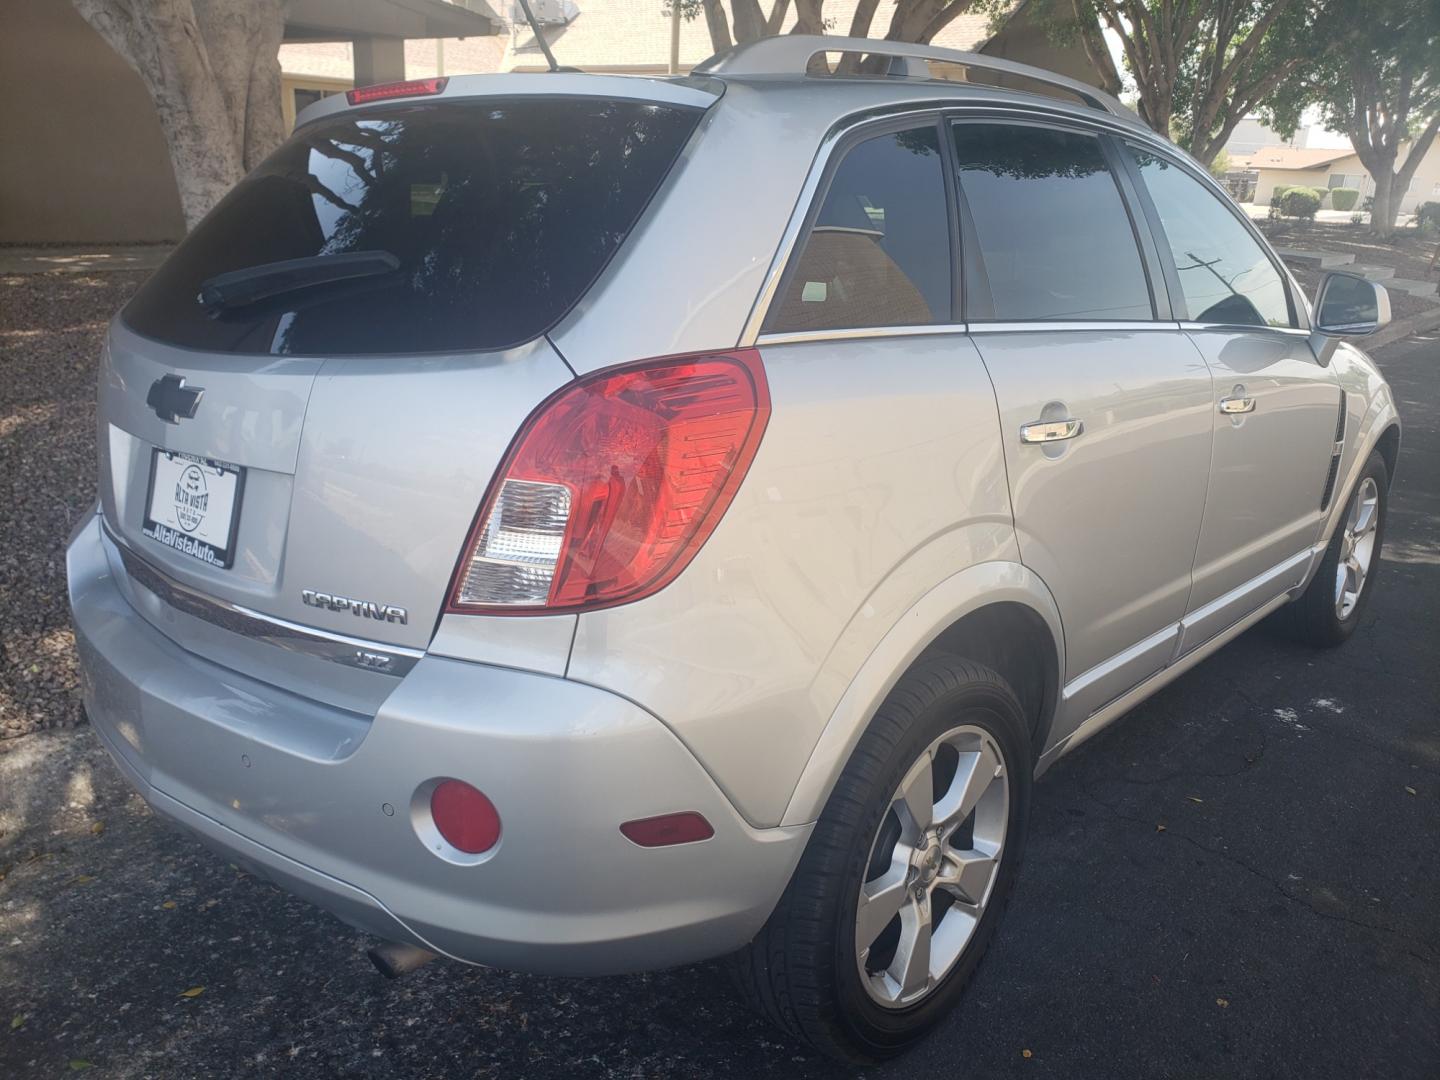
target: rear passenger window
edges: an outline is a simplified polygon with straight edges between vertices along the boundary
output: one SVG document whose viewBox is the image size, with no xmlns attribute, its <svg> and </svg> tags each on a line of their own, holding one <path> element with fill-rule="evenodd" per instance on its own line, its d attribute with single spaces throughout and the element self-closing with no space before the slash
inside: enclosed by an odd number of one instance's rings
<svg viewBox="0 0 1440 1080">
<path fill-rule="evenodd" d="M 1149 289 L 1132 226 L 1098 139 L 1086 134 L 1022 125 L 964 123 L 953 126 L 960 186 L 974 222 L 993 307 L 988 316 L 1001 321 L 1057 320 L 1151 320 L 1153 315 Z"/>
<path fill-rule="evenodd" d="M 1280 274 L 1255 239 L 1221 200 L 1178 166 L 1143 149 L 1126 144 L 1135 160 L 1159 217 L 1176 266 L 1190 320 L 1209 323 L 1288 327 L 1293 325 L 1286 290 Z"/>
<path fill-rule="evenodd" d="M 820 210 L 791 266 L 782 299 L 770 309 L 764 328 L 768 332 L 823 330 L 939 323 L 950 321 L 952 297 L 950 236 L 945 188 L 937 130 L 933 125 L 873 137 L 853 146 L 836 169 Z"/>
</svg>

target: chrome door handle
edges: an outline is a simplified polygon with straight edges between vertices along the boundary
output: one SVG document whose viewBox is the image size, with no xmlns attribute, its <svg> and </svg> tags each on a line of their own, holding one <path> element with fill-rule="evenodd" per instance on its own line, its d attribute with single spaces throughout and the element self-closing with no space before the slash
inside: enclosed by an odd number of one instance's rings
<svg viewBox="0 0 1440 1080">
<path fill-rule="evenodd" d="M 1218 404 L 1219 410 L 1222 414 L 1231 415 L 1248 413 L 1253 411 L 1255 407 L 1255 398 L 1247 396 L 1234 396 L 1221 399 Z"/>
<path fill-rule="evenodd" d="M 1023 443 L 1040 444 L 1071 439 L 1083 433 L 1083 424 L 1080 420 L 1068 418 L 1060 421 L 1046 422 L 1039 421 L 1023 424 L 1020 429 L 1020 438 Z"/>
</svg>

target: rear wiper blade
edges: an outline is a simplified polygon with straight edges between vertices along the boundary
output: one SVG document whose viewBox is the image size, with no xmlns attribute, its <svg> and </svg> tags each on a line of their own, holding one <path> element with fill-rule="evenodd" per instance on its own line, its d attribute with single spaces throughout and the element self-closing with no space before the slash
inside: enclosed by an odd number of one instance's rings
<svg viewBox="0 0 1440 1080">
<path fill-rule="evenodd" d="M 271 262 L 213 276 L 202 283 L 196 300 L 214 311 L 242 307 L 266 299 L 323 285 L 387 274 L 399 269 L 401 261 L 394 255 L 382 249 L 323 255 Z"/>
</svg>

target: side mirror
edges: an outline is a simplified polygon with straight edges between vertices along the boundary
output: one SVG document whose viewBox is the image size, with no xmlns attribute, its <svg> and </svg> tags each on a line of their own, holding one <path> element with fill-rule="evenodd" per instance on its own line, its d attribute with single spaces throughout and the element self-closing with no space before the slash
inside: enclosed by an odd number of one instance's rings
<svg viewBox="0 0 1440 1080">
<path fill-rule="evenodd" d="M 1316 303 L 1315 332 L 1326 337 L 1361 336 L 1372 334 L 1390 322 L 1391 315 L 1390 302 L 1387 290 L 1382 286 L 1359 276 L 1342 273 L 1330 273 L 1321 281 Z"/>
</svg>

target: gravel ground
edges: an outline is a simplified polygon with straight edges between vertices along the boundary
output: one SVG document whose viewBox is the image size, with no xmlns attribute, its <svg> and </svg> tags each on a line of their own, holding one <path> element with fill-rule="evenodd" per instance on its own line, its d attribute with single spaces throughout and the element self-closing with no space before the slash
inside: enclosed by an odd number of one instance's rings
<svg viewBox="0 0 1440 1080">
<path fill-rule="evenodd" d="M 94 274 L 54 273 L 0 277 L 0 537 L 0 730 L 0 739 L 81 723 L 73 642 L 65 600 L 63 545 L 71 527 L 95 497 L 95 363 L 107 320 L 146 275 L 136 272 Z"/>
</svg>

